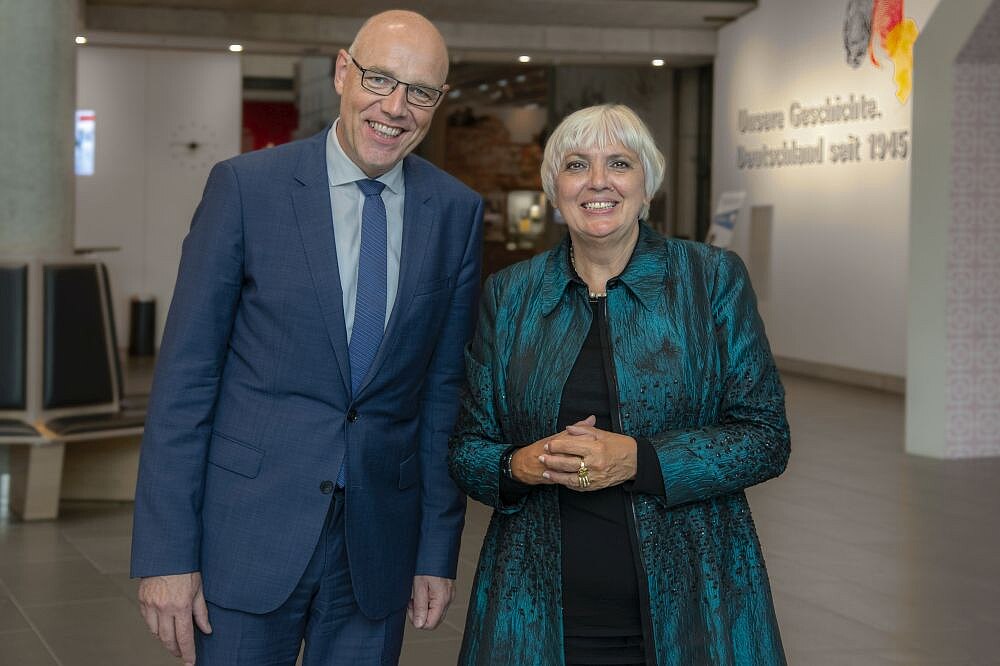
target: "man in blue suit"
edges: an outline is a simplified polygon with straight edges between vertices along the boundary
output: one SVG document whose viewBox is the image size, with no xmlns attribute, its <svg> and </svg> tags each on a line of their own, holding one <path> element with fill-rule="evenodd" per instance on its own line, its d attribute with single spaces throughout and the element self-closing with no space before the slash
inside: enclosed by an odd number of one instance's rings
<svg viewBox="0 0 1000 666">
<path fill-rule="evenodd" d="M 138 601 L 150 630 L 184 663 L 215 664 L 293 664 L 304 639 L 304 664 L 396 664 L 399 658 L 405 614 L 418 629 L 437 626 L 452 598 L 465 502 L 446 471 L 447 439 L 457 412 L 463 348 L 473 328 L 480 273 L 482 201 L 473 191 L 410 152 L 424 137 L 446 88 L 448 57 L 442 37 L 429 21 L 413 12 L 393 11 L 377 15 L 363 25 L 350 49 L 337 55 L 334 84 L 341 97 L 340 116 L 331 129 L 310 139 L 229 159 L 213 168 L 186 240 L 155 377 L 141 457 L 133 536 L 132 575 L 141 578 Z"/>
</svg>

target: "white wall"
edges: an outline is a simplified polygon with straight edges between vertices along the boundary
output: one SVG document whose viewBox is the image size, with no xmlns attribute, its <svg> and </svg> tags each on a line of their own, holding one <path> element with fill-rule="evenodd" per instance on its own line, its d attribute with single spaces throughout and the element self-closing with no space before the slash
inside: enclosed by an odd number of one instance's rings
<svg viewBox="0 0 1000 666">
<path fill-rule="evenodd" d="M 738 223 L 734 248 L 747 260 L 750 236 L 748 207 L 774 205 L 769 297 L 760 304 L 774 352 L 777 356 L 900 377 L 905 375 L 907 264 L 909 209 L 909 159 L 870 160 L 867 139 L 871 134 L 911 131 L 911 102 L 902 105 L 896 98 L 892 63 L 881 51 L 882 69 L 875 68 L 865 59 L 857 70 L 846 64 L 843 31 L 848 0 L 761 0 L 758 8 L 720 31 L 716 58 L 713 139 L 713 203 L 724 190 L 746 190 L 748 203 Z M 827 97 L 847 99 L 852 94 L 875 100 L 881 118 L 792 128 L 789 107 L 796 101 L 806 106 L 823 105 Z M 739 169 L 736 148 L 780 147 L 783 141 L 812 145 L 824 139 L 823 164 L 751 169 Z M 753 113 L 781 111 L 785 128 L 758 132 L 740 132 L 737 119 L 741 108 Z M 830 146 L 853 137 L 860 139 L 861 162 L 831 163 Z M 904 13 L 922 28 L 938 0 L 906 0 Z M 934 95 L 941 91 L 917 89 L 913 94 Z"/>
<path fill-rule="evenodd" d="M 120 247 L 120 251 L 97 254 L 109 265 L 120 346 L 128 343 L 129 298 L 133 295 L 150 295 L 157 299 L 157 344 L 160 339 L 176 276 L 182 242 L 212 164 L 240 152 L 241 80 L 239 56 L 228 54 L 87 47 L 78 50 L 77 107 L 96 110 L 95 175 L 77 178 L 75 247 Z M 189 142 L 198 142 L 198 149 L 188 149 Z"/>
</svg>

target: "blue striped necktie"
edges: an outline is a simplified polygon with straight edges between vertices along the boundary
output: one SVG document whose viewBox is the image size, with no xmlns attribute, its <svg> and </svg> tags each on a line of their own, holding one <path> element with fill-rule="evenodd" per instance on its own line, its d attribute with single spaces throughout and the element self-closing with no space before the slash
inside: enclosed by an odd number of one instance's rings
<svg viewBox="0 0 1000 666">
<path fill-rule="evenodd" d="M 385 186 L 382 182 L 364 178 L 355 182 L 365 197 L 362 213 L 361 237 L 356 295 L 353 326 L 349 346 L 352 393 L 356 396 L 371 366 L 380 345 L 385 325 L 387 290 L 387 216 L 381 193 Z M 337 485 L 345 485 L 345 465 L 341 468 Z"/>
</svg>

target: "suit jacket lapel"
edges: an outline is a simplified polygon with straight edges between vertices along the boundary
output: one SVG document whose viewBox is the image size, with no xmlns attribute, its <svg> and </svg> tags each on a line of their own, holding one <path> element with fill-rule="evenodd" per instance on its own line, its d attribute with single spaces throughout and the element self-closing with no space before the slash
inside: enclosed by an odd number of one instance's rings
<svg viewBox="0 0 1000 666">
<path fill-rule="evenodd" d="M 406 157 L 403 164 L 404 172 L 405 194 L 399 280 L 396 298 L 380 347 L 365 381 L 359 389 L 359 395 L 375 376 L 401 333 L 401 322 L 412 301 L 419 276 L 429 250 L 429 240 L 434 236 L 439 217 L 433 197 L 434 185 L 427 176 L 427 171 L 415 160 Z"/>
<path fill-rule="evenodd" d="M 299 186 L 292 191 L 295 214 L 308 265 L 330 341 L 336 356 L 345 390 L 350 396 L 350 367 L 343 307 L 343 297 L 340 282 L 326 164 L 325 145 L 328 131 L 323 131 L 306 143 L 295 173 Z"/>
</svg>

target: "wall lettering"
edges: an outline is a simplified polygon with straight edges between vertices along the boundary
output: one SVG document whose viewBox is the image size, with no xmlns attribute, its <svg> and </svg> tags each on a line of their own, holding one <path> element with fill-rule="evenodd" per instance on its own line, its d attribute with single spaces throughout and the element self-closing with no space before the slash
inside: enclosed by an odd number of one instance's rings
<svg viewBox="0 0 1000 666">
<path fill-rule="evenodd" d="M 910 134 L 908 129 L 863 134 L 850 133 L 845 136 L 822 136 L 807 143 L 784 137 L 754 146 L 737 145 L 737 168 L 742 169 L 763 169 L 821 164 L 854 164 L 866 161 L 904 160 L 910 156 Z M 825 98 L 821 104 L 792 100 L 786 110 L 758 110 L 738 109 L 737 126 L 741 134 L 764 134 L 783 130 L 819 127 L 832 129 L 852 124 L 863 123 L 882 119 L 882 114 L 876 99 L 863 94 L 851 93 L 845 97 L 838 95 Z"/>
</svg>

